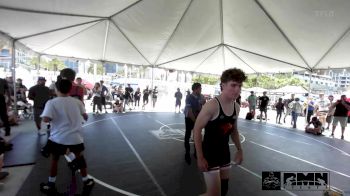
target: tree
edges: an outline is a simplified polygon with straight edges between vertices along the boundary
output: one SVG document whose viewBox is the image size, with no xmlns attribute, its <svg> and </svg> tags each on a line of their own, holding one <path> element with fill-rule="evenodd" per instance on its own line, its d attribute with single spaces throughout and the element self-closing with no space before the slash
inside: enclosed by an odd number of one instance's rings
<svg viewBox="0 0 350 196">
<path fill-rule="evenodd" d="M 40 64 L 40 68 L 42 68 L 51 71 L 58 71 L 64 69 L 66 67 L 64 63 L 61 61 L 55 58 L 50 61 L 47 62 L 46 60 L 42 59 L 41 58 Z M 34 66 L 37 66 L 39 63 L 39 59 L 38 57 L 34 57 L 30 60 L 30 64 Z"/>
<path fill-rule="evenodd" d="M 307 87 L 307 84 L 303 81 L 295 77 L 291 74 L 287 74 L 264 75 L 260 75 L 262 74 L 256 75 L 250 75 L 244 84 L 244 87 L 248 88 L 255 87 L 259 87 L 267 89 L 277 89 L 288 85 L 301 86 L 305 88 Z"/>
<path fill-rule="evenodd" d="M 217 84 L 219 82 L 219 78 L 218 76 L 202 75 L 197 75 L 192 78 L 192 82 L 198 82 L 202 84 L 206 84 L 213 85 Z"/>
<path fill-rule="evenodd" d="M 102 63 L 97 63 L 97 75 L 104 75 L 105 71 L 104 73 L 104 68 Z M 94 74 L 94 64 L 91 64 L 88 69 L 88 73 L 90 74 Z"/>
<path fill-rule="evenodd" d="M 36 68 L 37 70 L 39 63 L 39 58 L 37 57 L 32 57 L 29 62 L 29 63 L 31 66 Z"/>
</svg>

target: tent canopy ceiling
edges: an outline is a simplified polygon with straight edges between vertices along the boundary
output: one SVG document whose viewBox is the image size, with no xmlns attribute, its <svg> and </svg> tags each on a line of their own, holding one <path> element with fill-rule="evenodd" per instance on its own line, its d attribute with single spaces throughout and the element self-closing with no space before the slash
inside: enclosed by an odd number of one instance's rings
<svg viewBox="0 0 350 196">
<path fill-rule="evenodd" d="M 225 69 L 233 67 L 241 68 L 248 73 L 265 72 L 269 73 L 332 68 L 349 68 L 350 28 L 350 1 L 346 0 L 292 0 L 140 0 L 74 0 L 30 0 L 26 1 L 18 0 L 1 0 L 0 5 L 0 31 L 8 35 L 37 52 L 45 54 L 144 65 L 149 65 L 173 69 L 219 74 Z"/>
</svg>

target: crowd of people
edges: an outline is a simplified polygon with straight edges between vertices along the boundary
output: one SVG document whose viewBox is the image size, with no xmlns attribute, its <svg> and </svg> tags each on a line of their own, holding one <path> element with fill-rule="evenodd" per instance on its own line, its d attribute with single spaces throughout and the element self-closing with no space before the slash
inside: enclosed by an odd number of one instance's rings
<svg viewBox="0 0 350 196">
<path fill-rule="evenodd" d="M 334 131 L 339 123 L 341 126 L 341 139 L 344 139 L 344 132 L 348 122 L 348 113 L 350 110 L 350 102 L 348 102 L 346 95 L 342 95 L 338 101 L 334 101 L 334 95 L 329 95 L 326 100 L 324 93 L 320 93 L 319 98 L 315 99 L 311 97 L 307 98 L 304 103 L 301 103 L 300 98 L 294 96 L 296 95 L 291 93 L 291 97 L 288 99 L 279 98 L 277 102 L 272 105 L 276 112 L 276 124 L 282 124 L 281 121 L 282 116 L 284 113 L 283 123 L 286 123 L 287 116 L 291 115 L 291 121 L 290 123 L 293 128 L 297 128 L 297 121 L 299 116 L 306 116 L 306 124 L 305 131 L 320 135 L 325 130 L 330 129 L 331 124 L 332 133 L 331 136 L 334 136 Z M 265 91 L 261 97 L 257 97 L 253 91 L 251 91 L 251 95 L 246 99 L 249 106 L 249 112 L 246 118 L 252 119 L 259 118 L 261 123 L 264 118 L 267 122 L 267 107 L 269 104 L 270 99 L 266 95 Z M 261 115 L 255 115 L 257 109 L 259 109 Z"/>
<path fill-rule="evenodd" d="M 48 181 L 40 184 L 41 191 L 50 194 L 57 192 L 55 184 L 58 171 L 58 161 L 61 156 L 65 156 L 69 166 L 73 172 L 80 170 L 83 182 L 83 193 L 88 194 L 94 185 L 94 180 L 88 177 L 87 166 L 83 153 L 84 149 L 84 140 L 81 134 L 83 120 L 87 121 L 88 117 L 85 107 L 84 97 L 88 92 L 80 77 L 76 78 L 76 73 L 71 69 L 62 69 L 55 83 L 47 88 L 45 77 L 38 77 L 37 84 L 29 89 L 23 84 L 21 79 L 17 79 L 17 83 L 13 84 L 10 78 L 0 80 L 0 92 L 1 120 L 6 136 L 11 135 L 11 120 L 9 113 L 13 108 L 11 104 L 16 96 L 18 107 L 23 107 L 23 113 L 29 113 L 32 108 L 35 125 L 41 136 L 42 123 L 46 124 L 48 132 L 48 140 L 41 152 L 43 156 L 47 157 L 51 156 L 50 170 Z M 221 94 L 207 101 L 202 94 L 202 87 L 200 83 L 193 83 L 192 92 L 187 91 L 185 99 L 184 115 L 185 129 L 184 143 L 185 149 L 185 161 L 191 165 L 191 155 L 190 138 L 193 133 L 195 145 L 193 155 L 197 160 L 198 169 L 203 173 L 208 195 L 226 195 L 228 191 L 229 172 L 232 164 L 230 156 L 229 141 L 230 136 L 236 147 L 236 152 L 233 160 L 235 164 L 241 164 L 243 160 L 243 150 L 239 140 L 237 125 L 241 104 L 241 92 L 242 84 L 247 78 L 242 70 L 234 68 L 224 71 L 220 79 Z M 316 101 L 310 98 L 303 105 L 293 93 L 290 98 L 284 100 L 280 98 L 273 105 L 276 111 L 276 123 L 281 125 L 281 118 L 286 124 L 286 116 L 291 115 L 291 125 L 296 128 L 298 116 L 302 115 L 306 116 L 307 124 L 304 131 L 319 135 L 325 129 L 329 129 L 332 124 L 332 137 L 339 121 L 343 137 L 348 118 L 347 114 L 350 109 L 350 104 L 344 94 L 339 100 L 335 101 L 333 96 L 329 95 L 327 100 L 322 93 Z M 92 87 L 92 105 L 94 114 L 102 113 L 102 106 L 107 114 L 107 103 L 111 103 L 114 112 L 119 113 L 138 108 L 144 110 L 151 98 L 151 107 L 155 108 L 158 97 L 158 90 L 156 85 L 152 90 L 148 86 L 144 89 L 136 88 L 136 90 L 129 84 L 124 88 L 120 85 L 109 89 L 102 80 Z M 249 110 L 249 115 L 251 119 L 267 120 L 268 108 L 270 104 L 270 99 L 265 92 L 258 98 L 253 91 L 247 99 Z M 1 171 L 5 151 L 11 150 L 12 145 L 0 137 L 0 180 L 9 174 Z M 183 96 L 179 88 L 174 94 L 175 102 L 175 112 L 180 113 Z M 33 107 L 29 103 L 27 99 L 33 100 Z M 12 85 L 16 85 L 16 92 L 13 92 Z M 202 140 L 202 128 L 206 132 Z M 257 108 L 261 113 L 256 115 Z"/>
</svg>

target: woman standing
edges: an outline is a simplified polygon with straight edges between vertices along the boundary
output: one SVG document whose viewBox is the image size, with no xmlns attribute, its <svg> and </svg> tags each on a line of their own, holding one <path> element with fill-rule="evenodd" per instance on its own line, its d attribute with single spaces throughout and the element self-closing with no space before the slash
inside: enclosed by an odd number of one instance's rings
<svg viewBox="0 0 350 196">
<path fill-rule="evenodd" d="M 216 196 L 221 195 L 226 195 L 228 191 L 228 186 L 229 174 L 231 166 L 231 162 L 229 144 L 230 135 L 237 149 L 234 159 L 235 164 L 240 164 L 243 160 L 243 153 L 239 137 L 239 133 L 237 127 L 237 123 L 240 107 L 235 101 L 238 97 L 240 95 L 242 84 L 246 79 L 246 75 L 242 70 L 234 68 L 224 71 L 221 76 L 221 94 L 205 104 L 199 114 L 195 123 L 194 130 L 195 144 L 198 158 L 197 160 L 198 168 L 203 172 L 207 190 L 206 195 Z M 205 133 L 203 143 L 202 142 L 202 136 L 201 132 L 204 127 L 205 129 Z"/>
<path fill-rule="evenodd" d="M 92 88 L 93 94 L 93 113 L 95 113 L 95 108 L 97 104 L 97 108 L 98 112 L 97 110 L 96 114 L 100 113 L 98 111 L 102 112 L 102 104 L 101 99 L 102 101 L 101 97 L 102 91 L 100 83 L 95 83 L 95 85 L 93 89 Z"/>
<path fill-rule="evenodd" d="M 284 110 L 284 103 L 282 102 L 282 98 L 279 98 L 278 102 L 275 104 L 276 111 L 277 113 L 276 120 L 276 124 L 281 124 L 280 120 L 281 120 L 282 113 Z"/>
</svg>

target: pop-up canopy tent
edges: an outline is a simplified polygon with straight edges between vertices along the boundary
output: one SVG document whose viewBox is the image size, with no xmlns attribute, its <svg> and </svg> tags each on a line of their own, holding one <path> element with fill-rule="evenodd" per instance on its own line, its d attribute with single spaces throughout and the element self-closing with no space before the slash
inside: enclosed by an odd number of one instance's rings
<svg viewBox="0 0 350 196">
<path fill-rule="evenodd" d="M 349 67 L 350 57 L 349 53 L 350 43 L 349 31 L 350 27 L 350 1 L 345 0 L 188 0 L 58 0 L 0 0 L 0 31 L 37 52 L 43 54 L 71 57 L 158 67 L 215 74 L 220 74 L 225 68 L 236 67 L 240 68 L 248 73 L 263 72 L 288 72 L 292 71 Z"/>
<path fill-rule="evenodd" d="M 287 85 L 289 86 L 285 86 L 278 89 L 277 89 L 270 91 L 274 93 L 291 94 L 305 94 L 309 92 L 301 86 L 295 86 Z"/>
</svg>

